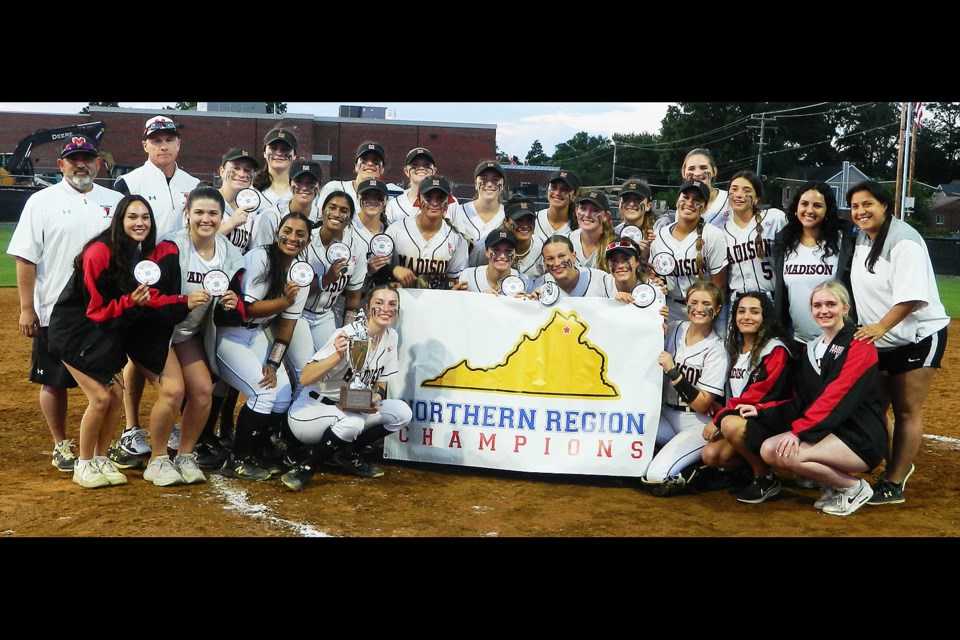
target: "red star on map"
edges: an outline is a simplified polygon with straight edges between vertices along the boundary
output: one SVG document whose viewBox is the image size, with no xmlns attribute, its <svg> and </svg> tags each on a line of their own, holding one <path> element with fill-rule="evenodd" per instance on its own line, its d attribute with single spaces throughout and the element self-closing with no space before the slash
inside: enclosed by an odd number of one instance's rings
<svg viewBox="0 0 960 640">
<path fill-rule="evenodd" d="M 565 326 L 563 329 L 563 333 L 566 335 L 571 333 L 571 329 L 569 326 Z"/>
</svg>

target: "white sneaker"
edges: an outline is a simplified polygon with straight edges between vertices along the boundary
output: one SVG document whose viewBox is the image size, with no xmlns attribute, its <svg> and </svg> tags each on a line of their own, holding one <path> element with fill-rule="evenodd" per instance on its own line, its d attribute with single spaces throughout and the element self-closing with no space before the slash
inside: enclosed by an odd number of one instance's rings
<svg viewBox="0 0 960 640">
<path fill-rule="evenodd" d="M 144 479 L 153 483 L 157 486 L 169 486 L 183 483 L 184 479 L 177 470 L 173 463 L 168 456 L 161 456 L 151 459 L 143 475 Z"/>
<path fill-rule="evenodd" d="M 73 482 L 85 488 L 96 488 L 108 486 L 111 484 L 107 477 L 102 474 L 98 465 L 94 464 L 94 460 L 82 461 L 78 459 L 74 468 L 73 478 Z"/>
<path fill-rule="evenodd" d="M 127 478 L 109 458 L 104 458 L 102 459 L 94 459 L 93 463 L 97 465 L 100 471 L 112 486 L 127 483 Z"/>
<path fill-rule="evenodd" d="M 206 482 L 206 478 L 196 461 L 196 453 L 177 455 L 174 461 L 174 465 L 186 484 L 191 484 L 203 483 Z"/>
<path fill-rule="evenodd" d="M 836 495 L 840 492 L 832 486 L 826 486 L 825 490 L 818 500 L 814 503 L 814 507 L 819 510 L 823 509 L 825 505 L 831 503 L 836 499 Z"/>
<path fill-rule="evenodd" d="M 838 491 L 833 501 L 824 505 L 823 512 L 831 515 L 842 516 L 847 516 L 851 514 L 868 502 L 873 495 L 873 491 L 868 482 L 860 480 L 860 488 L 854 495 L 849 496 L 842 491 Z"/>
<path fill-rule="evenodd" d="M 175 452 L 179 451 L 180 442 L 181 424 L 175 424 L 171 433 L 168 439 L 167 446 L 168 450 Z"/>
<path fill-rule="evenodd" d="M 137 426 L 126 429 L 122 432 L 119 441 L 119 445 L 126 453 L 136 456 L 152 455 L 152 449 L 150 444 L 148 431 Z"/>
</svg>

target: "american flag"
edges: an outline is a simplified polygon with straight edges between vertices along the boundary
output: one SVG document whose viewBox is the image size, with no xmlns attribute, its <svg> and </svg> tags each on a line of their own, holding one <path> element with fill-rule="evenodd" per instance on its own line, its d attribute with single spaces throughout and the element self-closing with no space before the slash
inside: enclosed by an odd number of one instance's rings
<svg viewBox="0 0 960 640">
<path fill-rule="evenodd" d="M 918 131 L 921 127 L 921 123 L 923 115 L 922 103 L 917 101 L 914 105 L 914 116 L 915 124 Z"/>
</svg>

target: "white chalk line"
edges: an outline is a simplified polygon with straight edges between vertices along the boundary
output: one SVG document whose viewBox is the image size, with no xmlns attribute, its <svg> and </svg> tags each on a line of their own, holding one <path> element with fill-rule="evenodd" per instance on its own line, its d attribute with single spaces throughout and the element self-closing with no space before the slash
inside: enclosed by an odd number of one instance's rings
<svg viewBox="0 0 960 640">
<path fill-rule="evenodd" d="M 210 474 L 209 481 L 217 493 L 227 501 L 228 505 L 225 509 L 234 510 L 247 517 L 264 519 L 273 524 L 291 530 L 301 537 L 331 537 L 330 535 L 317 529 L 311 525 L 297 522 L 281 518 L 272 514 L 271 509 L 265 505 L 261 504 L 251 503 L 244 492 L 233 487 L 231 481 L 218 475 Z"/>
<path fill-rule="evenodd" d="M 929 439 L 950 444 L 960 445 L 960 439 L 950 437 L 931 434 L 924 434 L 923 437 Z"/>
</svg>

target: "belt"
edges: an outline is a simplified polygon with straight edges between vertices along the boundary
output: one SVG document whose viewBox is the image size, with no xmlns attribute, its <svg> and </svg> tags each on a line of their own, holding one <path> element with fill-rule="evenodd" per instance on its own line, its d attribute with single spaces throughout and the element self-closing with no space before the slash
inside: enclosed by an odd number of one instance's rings
<svg viewBox="0 0 960 640">
<path fill-rule="evenodd" d="M 696 412 L 694 408 L 684 405 L 676 405 L 668 403 L 664 403 L 666 407 L 682 412 L 689 412 L 691 413 Z"/>
<path fill-rule="evenodd" d="M 240 326 L 247 329 L 259 329 L 262 323 L 255 322 L 253 321 L 248 321 L 250 322 L 242 323 Z"/>
<path fill-rule="evenodd" d="M 309 397 L 313 399 L 319 399 L 323 404 L 335 406 L 337 402 L 325 396 L 321 396 L 317 391 L 312 390 L 308 392 Z"/>
<path fill-rule="evenodd" d="M 670 297 L 670 300 L 679 304 L 683 305 L 687 304 L 685 299 L 681 299 Z"/>
</svg>

